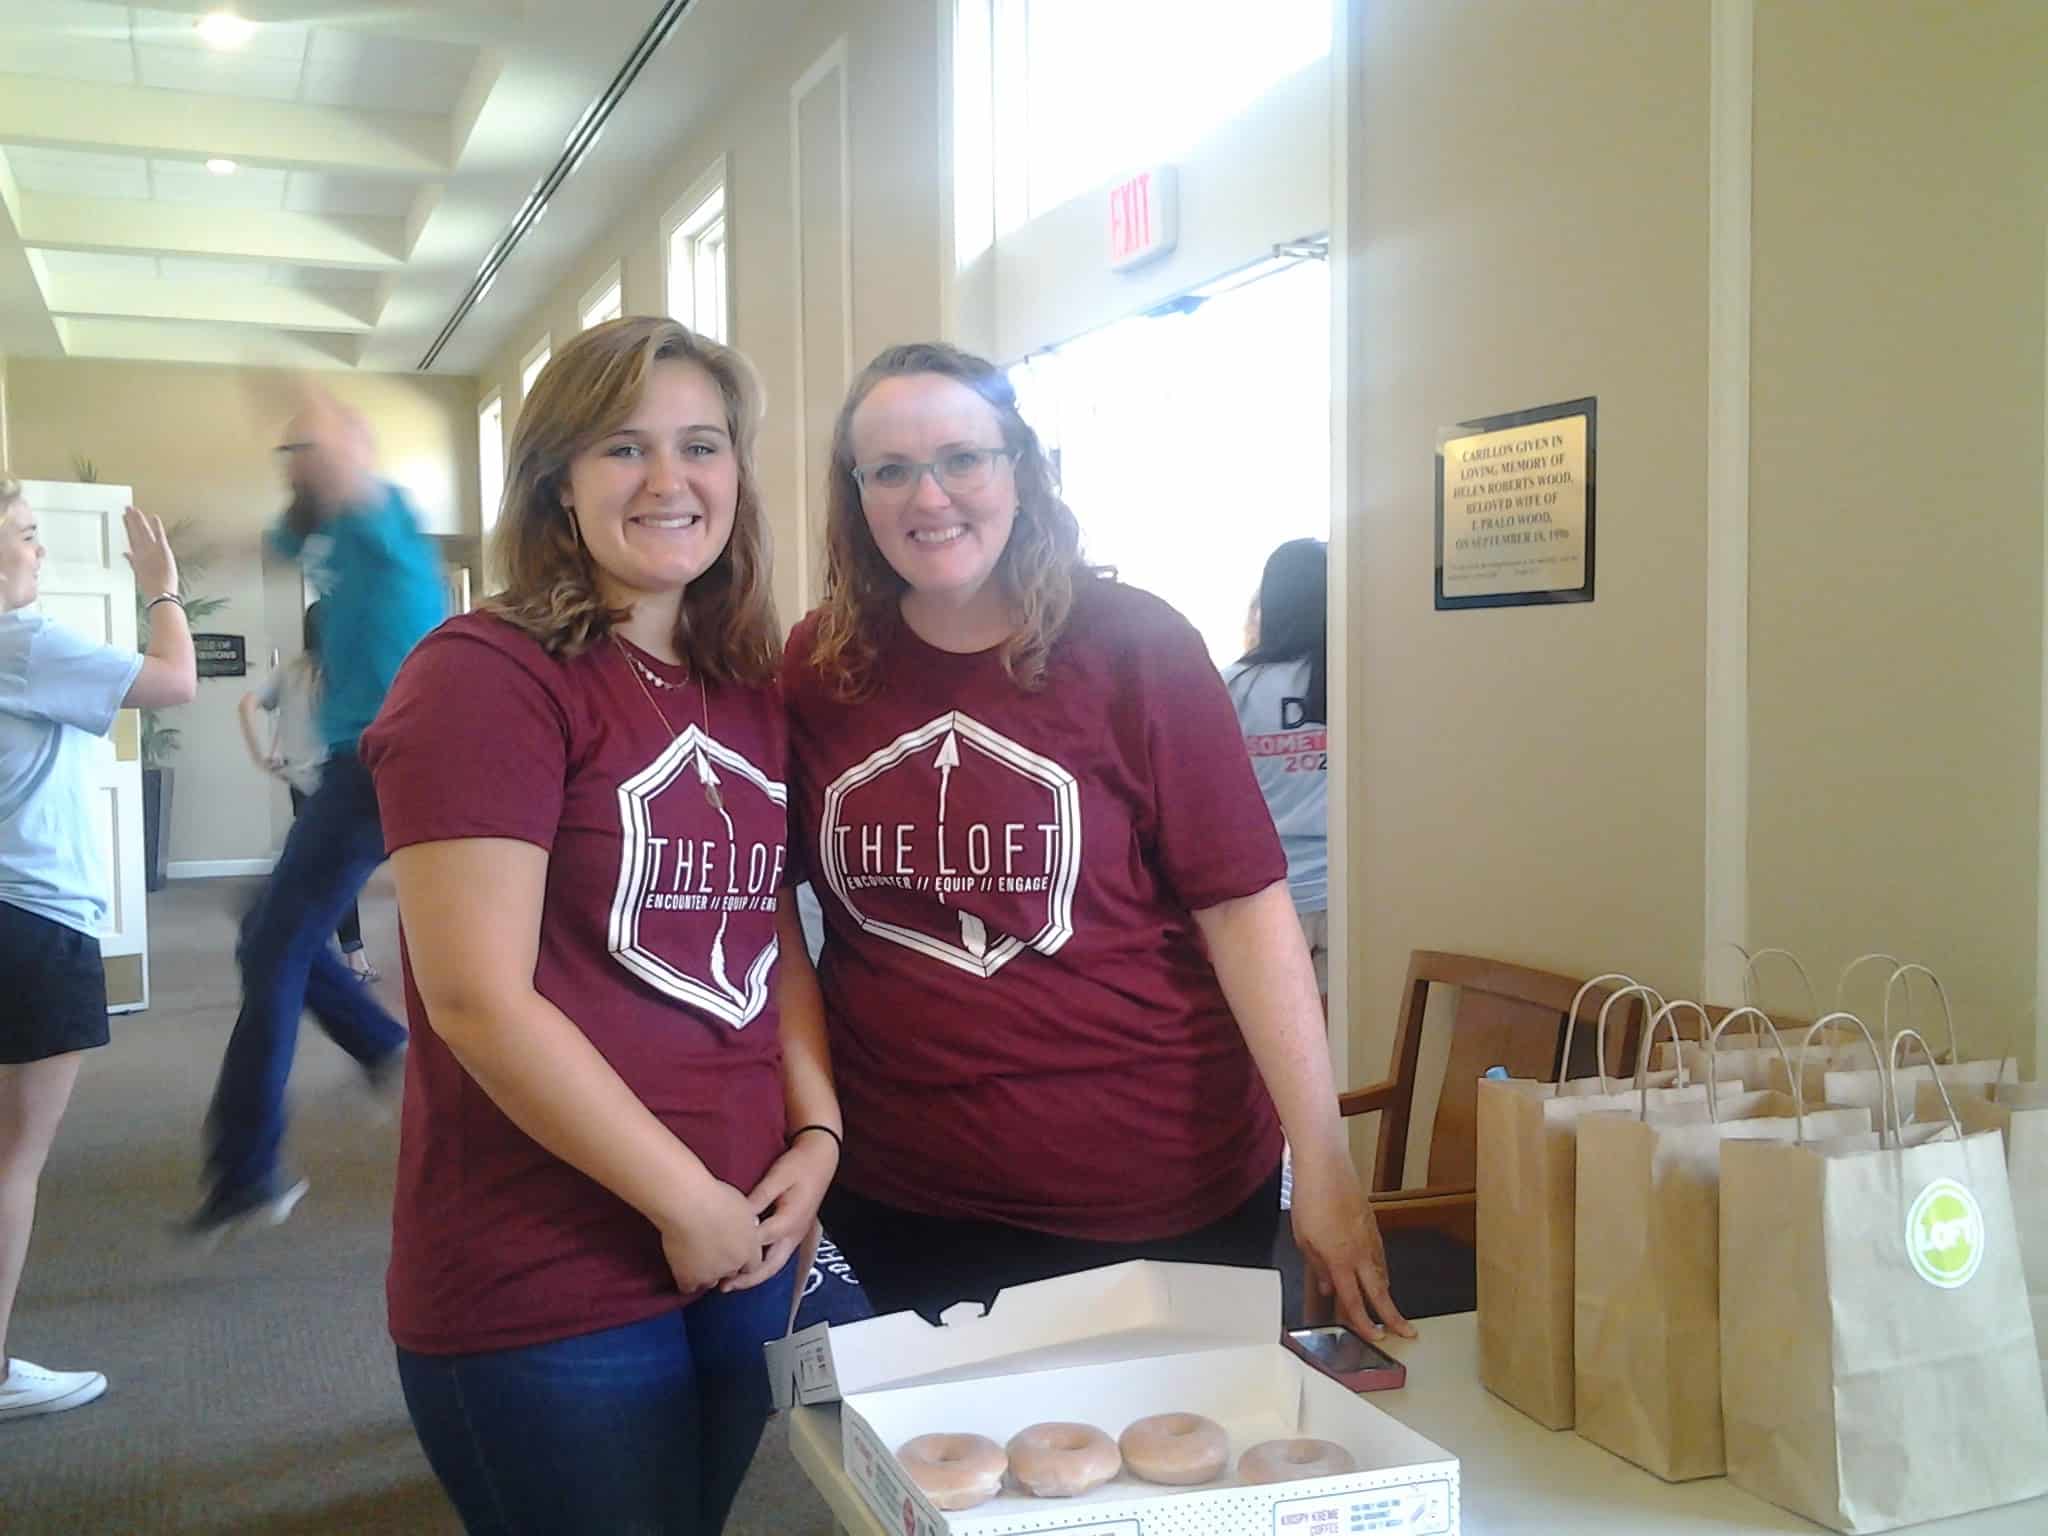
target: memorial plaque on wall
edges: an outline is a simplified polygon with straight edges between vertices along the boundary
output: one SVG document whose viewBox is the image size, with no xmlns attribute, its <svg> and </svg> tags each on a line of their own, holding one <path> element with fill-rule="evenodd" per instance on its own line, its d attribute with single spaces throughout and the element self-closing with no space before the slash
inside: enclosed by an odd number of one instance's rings
<svg viewBox="0 0 2048 1536">
<path fill-rule="evenodd" d="M 215 677 L 241 677 L 246 675 L 246 637 L 241 635 L 213 634 L 194 634 L 193 639 L 198 676 L 202 678 Z"/>
<path fill-rule="evenodd" d="M 1596 398 L 1586 398 L 1465 422 L 1440 432 L 1436 460 L 1436 549 L 1435 606 L 1437 610 L 1592 601 L 1594 595 Z"/>
</svg>

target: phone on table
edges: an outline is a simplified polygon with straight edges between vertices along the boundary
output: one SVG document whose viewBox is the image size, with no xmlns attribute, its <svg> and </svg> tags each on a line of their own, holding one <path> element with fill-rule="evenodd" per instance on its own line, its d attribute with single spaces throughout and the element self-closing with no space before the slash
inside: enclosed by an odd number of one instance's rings
<svg viewBox="0 0 2048 1536">
<path fill-rule="evenodd" d="M 1405 1365 L 1341 1322 L 1286 1330 L 1282 1343 L 1313 1367 L 1355 1392 L 1398 1389 L 1405 1385 Z"/>
</svg>

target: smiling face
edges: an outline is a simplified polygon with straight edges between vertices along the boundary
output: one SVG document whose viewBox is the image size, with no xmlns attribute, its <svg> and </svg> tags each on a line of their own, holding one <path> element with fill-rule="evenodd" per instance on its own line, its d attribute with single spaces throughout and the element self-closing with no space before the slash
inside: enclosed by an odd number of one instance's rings
<svg viewBox="0 0 2048 1536">
<path fill-rule="evenodd" d="M 1005 602 L 993 577 L 1010 536 L 1019 505 L 1014 470 L 1007 457 L 989 462 L 986 483 L 971 491 L 945 489 L 933 473 L 917 472 L 910 485 L 893 490 L 878 485 L 871 473 L 860 500 L 867 527 L 884 558 L 910 589 L 906 604 L 999 612 Z M 887 464 L 945 463 L 949 456 L 1006 448 L 997 411 L 970 386 L 940 374 L 921 373 L 884 378 L 873 387 L 851 417 L 849 436 L 855 464 L 865 471 Z"/>
<path fill-rule="evenodd" d="M 723 395 L 711 375 L 693 362 L 663 361 L 651 368 L 642 398 L 624 423 L 571 458 L 561 496 L 600 572 L 600 591 L 607 601 L 627 608 L 647 597 L 674 597 L 718 560 L 733 532 L 741 475 Z"/>
<path fill-rule="evenodd" d="M 0 507 L 0 612 L 14 611 L 35 601 L 39 591 L 39 575 L 45 553 L 39 539 L 35 517 L 25 500 L 18 499 Z"/>
</svg>

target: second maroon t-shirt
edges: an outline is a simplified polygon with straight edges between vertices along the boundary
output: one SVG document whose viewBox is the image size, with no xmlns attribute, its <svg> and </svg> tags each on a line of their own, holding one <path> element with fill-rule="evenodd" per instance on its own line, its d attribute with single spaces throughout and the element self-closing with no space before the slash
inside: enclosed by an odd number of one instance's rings
<svg viewBox="0 0 2048 1536">
<path fill-rule="evenodd" d="M 1222 1218 L 1249 1197 L 1280 1159 L 1275 1114 L 1206 955 L 1191 911 L 1256 892 L 1285 877 L 1285 862 L 1226 692 L 1194 629 L 1160 600 L 1111 580 L 1086 578 L 1041 687 L 1028 693 L 1005 673 L 998 653 L 948 654 L 893 623 L 876 665 L 877 689 L 848 703 L 809 666 L 816 619 L 800 624 L 784 656 L 797 839 L 829 928 L 820 970 L 847 1137 L 839 1178 L 852 1191 L 914 1212 L 999 1222 L 1081 1238 L 1136 1241 L 1179 1234 Z"/>
<path fill-rule="evenodd" d="M 474 614 L 443 624 L 408 659 L 362 749 L 376 784 L 388 848 L 463 838 L 513 838 L 550 852 L 534 988 L 575 1023 L 640 1099 L 720 1180 L 749 1191 L 783 1150 L 785 1117 L 774 989 L 777 890 L 786 882 L 785 725 L 777 689 L 709 686 L 606 639 L 565 660 L 498 618 Z M 636 1210 L 534 1142 L 498 1109 L 439 1038 L 415 986 L 408 955 L 405 994 L 413 1033 L 403 1110 L 388 1295 L 393 1339 L 422 1354 L 519 1347 L 639 1320 L 682 1303 L 655 1228 Z M 667 687 L 635 676 L 635 661 Z"/>
</svg>

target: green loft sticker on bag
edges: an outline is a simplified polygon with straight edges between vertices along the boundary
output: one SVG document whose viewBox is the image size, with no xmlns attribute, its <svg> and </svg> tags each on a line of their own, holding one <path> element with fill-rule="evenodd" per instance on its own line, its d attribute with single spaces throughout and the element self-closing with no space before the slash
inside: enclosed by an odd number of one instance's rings
<svg viewBox="0 0 2048 1536">
<path fill-rule="evenodd" d="M 1977 1200 L 1967 1188 L 1953 1179 L 1941 1178 L 1928 1184 L 1913 1202 L 1907 1218 L 1906 1247 L 1913 1268 L 1927 1283 L 1950 1290 L 1967 1284 L 1977 1272 L 1984 1256 L 1985 1236 L 1983 1217 Z"/>
</svg>

